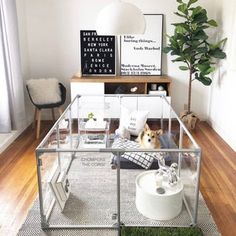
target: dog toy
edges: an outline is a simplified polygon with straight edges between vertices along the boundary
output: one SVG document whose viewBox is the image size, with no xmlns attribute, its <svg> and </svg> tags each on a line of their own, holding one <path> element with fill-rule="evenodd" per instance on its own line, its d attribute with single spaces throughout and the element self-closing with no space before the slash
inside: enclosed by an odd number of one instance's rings
<svg viewBox="0 0 236 236">
<path fill-rule="evenodd" d="M 129 139 L 130 141 L 130 132 L 124 127 L 119 127 L 119 128 L 115 130 L 115 134 L 119 137 L 123 138 L 124 139 Z"/>
<path fill-rule="evenodd" d="M 173 186 L 177 184 L 178 179 L 176 171 L 178 166 L 177 163 L 172 163 L 168 170 L 168 182 L 170 186 Z"/>
</svg>

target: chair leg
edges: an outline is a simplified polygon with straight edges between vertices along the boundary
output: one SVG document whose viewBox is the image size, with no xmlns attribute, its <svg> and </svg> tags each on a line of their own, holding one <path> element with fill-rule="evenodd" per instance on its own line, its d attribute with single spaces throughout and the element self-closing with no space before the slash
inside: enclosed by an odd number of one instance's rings
<svg viewBox="0 0 236 236">
<path fill-rule="evenodd" d="M 34 119 L 32 125 L 32 129 L 34 129 L 36 125 L 37 113 L 37 109 L 35 106 Z"/>
<path fill-rule="evenodd" d="M 58 107 L 58 109 L 60 116 L 61 116 L 63 112 L 61 107 Z"/>
<path fill-rule="evenodd" d="M 55 115 L 54 108 L 51 109 L 52 113 L 52 118 L 55 123 Z"/>
<path fill-rule="evenodd" d="M 41 110 L 39 109 L 37 109 L 37 126 L 36 135 L 36 139 L 38 139 L 40 134 L 40 130 L 41 116 Z"/>
</svg>

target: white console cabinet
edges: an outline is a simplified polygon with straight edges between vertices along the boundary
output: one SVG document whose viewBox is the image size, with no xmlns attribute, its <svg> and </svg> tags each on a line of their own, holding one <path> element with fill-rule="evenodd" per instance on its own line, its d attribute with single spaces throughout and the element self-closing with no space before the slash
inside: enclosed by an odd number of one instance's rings
<svg viewBox="0 0 236 236">
<path fill-rule="evenodd" d="M 171 79 L 167 76 L 94 76 L 92 77 L 73 77 L 71 80 L 71 101 L 78 95 L 76 94 L 85 95 L 96 95 L 113 94 L 118 92 L 116 91 L 123 89 L 124 93 L 139 94 L 148 94 L 152 87 L 152 83 L 157 85 L 154 87 L 162 86 L 165 90 L 167 94 L 167 97 L 170 103 L 170 93 Z M 98 106 L 100 111 L 101 109 L 100 104 L 104 104 L 107 106 L 106 111 L 109 111 L 105 114 L 102 114 L 110 118 L 118 118 L 120 113 L 119 109 L 116 108 L 119 107 L 119 99 L 114 97 L 107 97 L 105 98 L 97 96 L 95 97 L 83 96 L 83 100 L 80 100 L 81 104 L 78 106 L 83 106 L 82 112 L 80 116 L 85 117 L 89 111 L 89 106 Z M 162 101 L 159 97 L 140 97 L 138 100 L 131 97 L 124 97 L 122 103 L 124 106 L 131 109 L 133 108 L 141 110 L 149 110 L 149 118 L 161 117 L 162 112 L 160 109 Z M 169 116 L 169 111 L 168 107 L 164 105 L 163 108 L 164 114 L 164 118 Z M 73 118 L 77 117 L 76 108 L 72 108 L 73 112 L 72 113 Z M 105 102 L 100 100 L 102 99 L 106 99 Z M 134 88 L 135 92 L 130 92 L 134 90 Z"/>
</svg>

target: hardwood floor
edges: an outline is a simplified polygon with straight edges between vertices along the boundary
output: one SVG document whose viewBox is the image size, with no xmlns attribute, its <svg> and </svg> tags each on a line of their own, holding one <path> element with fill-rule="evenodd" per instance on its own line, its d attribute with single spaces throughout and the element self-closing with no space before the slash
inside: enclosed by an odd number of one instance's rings
<svg viewBox="0 0 236 236">
<path fill-rule="evenodd" d="M 36 165 L 34 152 L 42 137 L 44 137 L 52 124 L 48 122 L 42 124 L 42 132 L 39 140 L 35 140 L 35 135 L 30 126 L 14 143 L 12 143 L 0 156 L 0 236 L 14 236 L 24 221 L 28 211 L 37 195 Z M 235 229 L 236 218 L 236 153 L 211 129 L 207 123 L 201 122 L 193 135 L 198 143 L 202 147 L 203 153 L 201 179 L 201 191 L 219 229 L 223 236 L 232 236 L 236 235 L 236 227 Z"/>
<path fill-rule="evenodd" d="M 205 123 L 201 123 L 196 131 L 193 135 L 202 149 L 203 153 L 201 175 L 201 191 L 208 206 L 220 231 L 223 236 L 236 236 L 236 230 L 235 226 L 236 222 L 236 160 L 236 154 L 220 137 L 217 133 L 213 131 L 209 125 Z"/>
<path fill-rule="evenodd" d="M 51 122 L 44 122 L 42 126 L 42 130 L 39 141 L 35 139 L 35 133 L 31 127 L 27 128 L 22 135 L 19 136 L 0 156 L 0 236 L 12 236 L 16 235 L 26 216 L 33 202 L 37 195 L 36 161 L 34 152 L 41 139 L 45 136 L 52 124 Z"/>
</svg>

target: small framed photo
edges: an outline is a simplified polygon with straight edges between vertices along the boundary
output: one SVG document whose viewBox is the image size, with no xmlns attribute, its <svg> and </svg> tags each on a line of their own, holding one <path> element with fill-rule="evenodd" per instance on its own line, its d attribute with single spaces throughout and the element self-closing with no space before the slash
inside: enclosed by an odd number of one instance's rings
<svg viewBox="0 0 236 236">
<path fill-rule="evenodd" d="M 162 45 L 163 23 L 163 14 L 144 14 L 146 21 L 146 29 L 144 35 L 127 35 L 121 36 L 121 75 L 162 75 Z"/>
<path fill-rule="evenodd" d="M 58 165 L 55 165 L 52 169 L 51 175 L 50 176 L 48 180 L 49 185 L 57 203 L 61 211 L 63 211 L 64 208 L 67 200 L 68 200 L 70 194 L 71 186 L 68 179 L 66 172 L 62 171 L 60 171 L 60 169 Z"/>
</svg>

